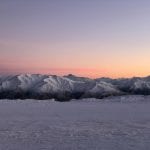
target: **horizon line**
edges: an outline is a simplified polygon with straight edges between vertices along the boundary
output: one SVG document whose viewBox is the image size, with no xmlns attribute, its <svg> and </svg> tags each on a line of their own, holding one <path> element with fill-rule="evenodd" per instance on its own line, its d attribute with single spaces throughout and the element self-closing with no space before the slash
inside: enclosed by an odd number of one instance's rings
<svg viewBox="0 0 150 150">
<path fill-rule="evenodd" d="M 62 77 L 69 76 L 82 77 L 80 78 L 84 77 L 83 78 L 95 79 L 102 78 L 117 79 L 123 79 L 138 78 L 143 78 L 150 77 L 150 73 L 149 75 L 141 76 L 135 76 L 137 75 L 133 76 L 135 75 L 126 77 L 121 76 L 119 77 L 103 76 L 94 77 L 79 75 L 70 73 L 61 75 L 57 74 L 43 73 L 31 73 L 27 72 L 25 73 L 0 73 L 0 75 L 5 75 L 3 76 L 8 75 L 12 76 L 11 75 L 13 76 L 14 74 L 14 76 L 21 75 L 40 75 L 55 76 Z"/>
</svg>

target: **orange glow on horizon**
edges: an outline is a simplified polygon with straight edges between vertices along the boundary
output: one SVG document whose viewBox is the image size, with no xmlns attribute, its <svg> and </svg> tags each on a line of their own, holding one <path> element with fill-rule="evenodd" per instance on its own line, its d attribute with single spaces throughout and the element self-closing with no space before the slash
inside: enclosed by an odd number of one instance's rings
<svg viewBox="0 0 150 150">
<path fill-rule="evenodd" d="M 150 75 L 150 71 L 149 73 L 146 68 L 144 71 L 144 69 L 139 71 L 138 69 L 134 69 L 126 70 L 124 68 L 124 71 L 120 69 L 115 69 L 117 70 L 112 69 L 108 70 L 110 69 L 105 70 L 85 68 L 53 68 L 49 69 L 27 68 L 22 68 L 24 69 L 18 68 L 13 68 L 15 67 L 8 68 L 0 67 L 0 72 L 3 74 L 19 74 L 23 73 L 40 74 L 58 75 L 61 76 L 71 74 L 78 76 L 93 78 L 107 77 L 114 78 L 122 78 L 137 77 L 144 77 Z"/>
</svg>

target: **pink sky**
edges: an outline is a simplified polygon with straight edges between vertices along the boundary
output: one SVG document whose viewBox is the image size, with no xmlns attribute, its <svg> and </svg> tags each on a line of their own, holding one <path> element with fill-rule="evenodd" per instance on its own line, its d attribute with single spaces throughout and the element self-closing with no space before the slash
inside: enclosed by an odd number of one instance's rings
<svg viewBox="0 0 150 150">
<path fill-rule="evenodd" d="M 86 76 L 94 78 L 105 76 L 114 78 L 119 77 L 145 76 L 150 75 L 150 21 L 149 17 L 150 11 L 150 2 L 145 0 L 135 0 L 131 1 L 127 0 L 99 1 L 100 0 L 90 1 L 83 1 L 79 0 L 73 1 L 46 1 L 36 0 L 24 1 L 14 0 L 12 1 L 9 0 L 5 1 L 0 1 L 0 9 L 1 11 L 0 16 L 1 20 L 0 33 L 0 73 L 6 74 L 27 73 L 55 74 L 59 75 L 74 74 L 81 76 Z"/>
</svg>

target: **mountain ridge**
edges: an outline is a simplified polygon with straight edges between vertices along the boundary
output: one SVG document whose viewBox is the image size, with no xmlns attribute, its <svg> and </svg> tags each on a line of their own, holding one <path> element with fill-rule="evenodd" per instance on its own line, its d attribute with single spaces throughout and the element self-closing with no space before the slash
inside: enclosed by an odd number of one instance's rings
<svg viewBox="0 0 150 150">
<path fill-rule="evenodd" d="M 68 100 L 69 100 L 73 98 L 79 99 L 77 98 L 91 98 L 89 97 L 98 98 L 102 98 L 107 96 L 126 95 L 136 94 L 145 95 L 150 95 L 150 76 L 144 77 L 122 78 L 114 79 L 102 77 L 103 78 L 92 79 L 85 77 L 79 77 L 71 74 L 64 76 L 51 75 L 31 74 L 21 74 L 19 75 L 0 75 L 0 99 L 6 98 L 13 99 L 19 98 L 20 99 L 25 99 L 29 98 L 34 99 L 49 99 L 54 98 L 61 101 Z"/>
</svg>

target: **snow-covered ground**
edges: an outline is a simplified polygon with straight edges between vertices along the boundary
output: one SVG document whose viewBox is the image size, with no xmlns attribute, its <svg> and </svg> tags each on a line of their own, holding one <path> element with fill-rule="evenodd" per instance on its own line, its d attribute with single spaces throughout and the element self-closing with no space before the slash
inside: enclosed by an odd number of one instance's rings
<svg viewBox="0 0 150 150">
<path fill-rule="evenodd" d="M 110 98 L 103 100 L 98 100 L 94 99 L 66 102 L 42 101 L 28 100 L 24 101 L 18 100 L 0 100 L 0 150 L 149 150 L 150 148 L 150 97 L 136 96 L 128 96 L 126 97 L 118 97 Z"/>
</svg>

